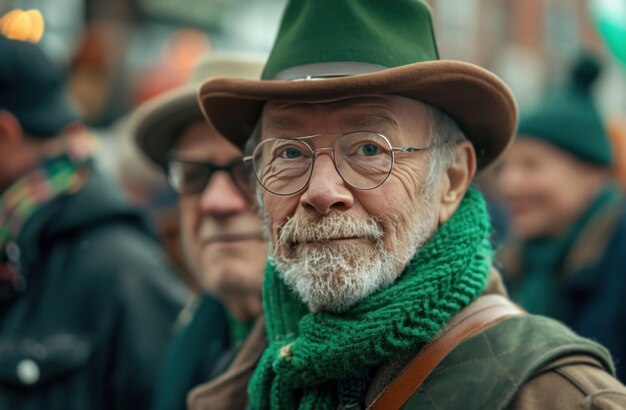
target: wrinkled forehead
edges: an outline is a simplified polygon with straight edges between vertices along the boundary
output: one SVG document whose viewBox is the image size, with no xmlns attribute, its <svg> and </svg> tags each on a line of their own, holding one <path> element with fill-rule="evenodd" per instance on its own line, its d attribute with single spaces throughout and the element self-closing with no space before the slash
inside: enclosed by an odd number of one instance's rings
<svg viewBox="0 0 626 410">
<path fill-rule="evenodd" d="M 218 164 L 229 163 L 234 159 L 242 155 L 240 150 L 222 135 L 209 123 L 202 119 L 198 119 L 187 124 L 181 128 L 178 134 L 178 138 L 170 150 L 169 155 L 174 158 L 207 161 Z"/>
<path fill-rule="evenodd" d="M 418 101 L 397 95 L 381 95 L 353 98 L 327 102 L 279 101 L 269 101 L 264 107 L 262 119 L 262 138 L 269 138 L 277 135 L 304 135 L 322 132 L 371 131 L 398 134 L 405 128 L 428 127 L 430 118 L 427 105 Z"/>
</svg>

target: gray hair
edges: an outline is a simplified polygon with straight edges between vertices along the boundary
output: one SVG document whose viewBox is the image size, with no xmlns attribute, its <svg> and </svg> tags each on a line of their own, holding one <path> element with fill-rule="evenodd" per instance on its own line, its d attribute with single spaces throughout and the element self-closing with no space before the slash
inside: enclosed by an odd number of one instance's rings
<svg viewBox="0 0 626 410">
<path fill-rule="evenodd" d="M 429 105 L 426 105 L 430 120 L 428 146 L 434 147 L 430 152 L 429 169 L 426 180 L 426 185 L 433 188 L 437 180 L 453 161 L 455 157 L 456 145 L 468 139 L 467 138 L 454 119 L 440 110 Z"/>
</svg>

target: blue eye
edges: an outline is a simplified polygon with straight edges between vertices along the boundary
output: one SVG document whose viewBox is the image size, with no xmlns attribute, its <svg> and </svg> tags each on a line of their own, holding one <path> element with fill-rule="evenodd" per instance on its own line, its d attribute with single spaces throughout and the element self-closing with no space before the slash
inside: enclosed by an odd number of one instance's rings
<svg viewBox="0 0 626 410">
<path fill-rule="evenodd" d="M 281 156 L 287 159 L 294 159 L 299 157 L 302 156 L 302 152 L 298 149 L 292 147 L 288 147 L 283 150 Z"/>
<path fill-rule="evenodd" d="M 378 145 L 374 144 L 363 144 L 357 151 L 358 154 L 366 156 L 373 156 L 379 153 L 379 149 Z"/>
</svg>

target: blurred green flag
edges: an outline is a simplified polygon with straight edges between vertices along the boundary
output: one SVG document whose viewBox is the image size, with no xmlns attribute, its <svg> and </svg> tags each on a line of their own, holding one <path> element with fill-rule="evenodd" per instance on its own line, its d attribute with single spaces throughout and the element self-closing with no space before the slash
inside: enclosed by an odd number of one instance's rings
<svg viewBox="0 0 626 410">
<path fill-rule="evenodd" d="M 623 68 L 626 69 L 626 0 L 591 0 L 590 5 L 592 19 L 601 37 L 614 57 L 621 63 Z"/>
</svg>

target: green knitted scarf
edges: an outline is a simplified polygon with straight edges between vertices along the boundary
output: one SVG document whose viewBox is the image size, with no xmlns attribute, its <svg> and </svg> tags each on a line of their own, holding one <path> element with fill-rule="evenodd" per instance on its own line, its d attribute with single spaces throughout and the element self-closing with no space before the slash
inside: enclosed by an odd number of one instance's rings
<svg viewBox="0 0 626 410">
<path fill-rule="evenodd" d="M 476 189 L 471 188 L 452 217 L 433 236 L 408 265 L 399 279 L 392 285 L 376 292 L 341 314 L 322 312 L 310 313 L 279 277 L 273 264 L 269 261 L 266 269 L 263 299 L 269 345 L 262 356 L 249 385 L 250 401 L 253 409 L 320 409 L 337 407 L 338 388 L 348 380 L 365 376 L 368 369 L 431 340 L 452 317 L 484 291 L 492 260 L 493 251 L 489 240 L 490 226 L 486 207 L 481 194 Z"/>
</svg>

